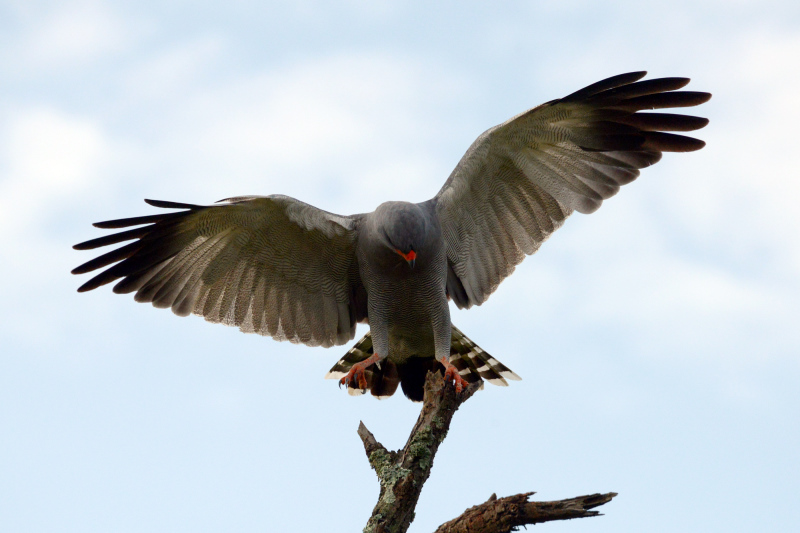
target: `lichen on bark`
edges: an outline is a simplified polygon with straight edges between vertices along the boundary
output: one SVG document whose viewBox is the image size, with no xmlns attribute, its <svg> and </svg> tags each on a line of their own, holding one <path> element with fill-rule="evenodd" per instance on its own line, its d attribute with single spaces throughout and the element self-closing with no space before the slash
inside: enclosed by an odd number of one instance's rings
<svg viewBox="0 0 800 533">
<path fill-rule="evenodd" d="M 433 433 L 429 427 L 425 427 L 412 437 L 410 444 L 408 448 L 411 455 L 416 458 L 420 468 L 427 470 L 431 467 L 432 457 L 432 453 L 431 448 L 434 442 Z"/>
</svg>

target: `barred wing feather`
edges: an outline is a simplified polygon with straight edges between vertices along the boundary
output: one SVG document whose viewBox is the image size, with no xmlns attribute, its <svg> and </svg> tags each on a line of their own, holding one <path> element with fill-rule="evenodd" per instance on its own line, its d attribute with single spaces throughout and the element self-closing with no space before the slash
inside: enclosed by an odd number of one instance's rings
<svg viewBox="0 0 800 533">
<path fill-rule="evenodd" d="M 117 280 L 114 293 L 135 293 L 135 300 L 171 309 L 178 315 L 196 314 L 210 321 L 239 327 L 242 331 L 314 346 L 342 345 L 354 337 L 356 322 L 366 317 L 366 308 L 356 297 L 363 289 L 357 272 L 354 247 L 358 217 L 345 217 L 326 212 L 289 197 L 276 195 L 231 198 L 211 206 L 145 200 L 154 207 L 182 209 L 176 212 L 96 223 L 99 228 L 121 228 L 144 226 L 74 245 L 77 250 L 92 249 L 129 240 L 133 242 L 90 261 L 72 271 L 77 275 L 112 265 L 80 287 L 78 291 L 87 291 Z"/>
<path fill-rule="evenodd" d="M 482 304 L 525 257 L 535 252 L 572 212 L 591 213 L 626 184 L 638 177 L 640 169 L 656 163 L 665 151 L 693 151 L 703 147 L 705 142 L 667 131 L 694 131 L 709 123 L 703 118 L 674 114 L 639 112 L 646 110 L 700 105 L 711 97 L 708 93 L 677 91 L 690 81 L 685 78 L 667 78 L 638 81 L 647 73 L 635 72 L 613 77 L 593 84 L 564 98 L 538 106 L 484 132 L 468 150 L 434 199 L 446 242 L 448 265 L 447 293 L 462 309 Z"/>
</svg>

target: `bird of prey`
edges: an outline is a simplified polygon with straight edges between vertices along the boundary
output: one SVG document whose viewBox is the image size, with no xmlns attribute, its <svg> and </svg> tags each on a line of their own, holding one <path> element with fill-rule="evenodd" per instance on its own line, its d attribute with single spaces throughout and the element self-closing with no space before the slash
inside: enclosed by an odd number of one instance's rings
<svg viewBox="0 0 800 533">
<path fill-rule="evenodd" d="M 193 314 L 249 332 L 313 346 L 341 345 L 353 340 L 358 322 L 369 324 L 370 330 L 328 373 L 355 394 L 392 395 L 399 385 L 411 400 L 421 401 L 426 371 L 439 368 L 458 390 L 482 379 L 501 385 L 518 376 L 471 341 L 450 322 L 449 299 L 460 309 L 482 304 L 527 255 L 532 255 L 572 212 L 590 213 L 640 175 L 638 170 L 658 162 L 663 153 L 700 150 L 705 142 L 675 133 L 701 129 L 708 119 L 646 110 L 695 106 L 708 101 L 710 93 L 682 91 L 689 78 L 664 78 L 641 81 L 646 72 L 631 72 L 599 81 L 565 97 L 542 104 L 482 133 L 472 144 L 435 197 L 422 203 L 387 201 L 368 213 L 345 216 L 330 213 L 284 195 L 234 197 L 206 206 L 146 199 L 149 205 L 174 211 L 93 224 L 102 229 L 132 228 L 73 246 L 81 251 L 133 240 L 72 270 L 77 275 L 108 267 L 77 289 L 82 293 L 119 279 L 113 288 L 114 293 L 135 293 L 134 299 L 184 316 Z"/>
</svg>

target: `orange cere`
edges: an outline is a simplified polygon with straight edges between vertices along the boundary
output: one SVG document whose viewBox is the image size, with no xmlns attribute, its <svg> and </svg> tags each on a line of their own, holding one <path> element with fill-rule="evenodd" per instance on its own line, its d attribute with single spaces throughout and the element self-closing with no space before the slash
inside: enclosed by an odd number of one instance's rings
<svg viewBox="0 0 800 533">
<path fill-rule="evenodd" d="M 414 250 L 409 251 L 408 253 L 403 253 L 401 250 L 397 249 L 395 251 L 400 255 L 407 261 L 411 261 L 415 260 L 416 256 L 416 254 Z"/>
</svg>

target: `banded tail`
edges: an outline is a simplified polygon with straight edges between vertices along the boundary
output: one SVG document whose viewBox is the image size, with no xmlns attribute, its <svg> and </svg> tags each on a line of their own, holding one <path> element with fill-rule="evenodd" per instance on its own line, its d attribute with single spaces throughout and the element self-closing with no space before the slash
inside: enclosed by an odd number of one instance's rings
<svg viewBox="0 0 800 533">
<path fill-rule="evenodd" d="M 422 401 L 425 377 L 429 370 L 443 370 L 443 366 L 434 357 L 412 357 L 398 365 L 386 359 L 380 363 L 371 366 L 366 370 L 367 388 L 372 395 L 382 399 L 393 395 L 399 383 L 405 395 L 413 401 Z M 507 380 L 522 380 L 519 376 L 474 343 L 455 326 L 451 326 L 451 345 L 450 362 L 458 369 L 461 376 L 470 383 L 485 380 L 497 386 L 508 386 Z M 326 379 L 339 379 L 347 374 L 353 364 L 363 361 L 373 354 L 372 336 L 368 331 L 330 370 L 325 376 Z M 347 392 L 352 395 L 365 395 L 366 390 L 350 387 Z"/>
</svg>

